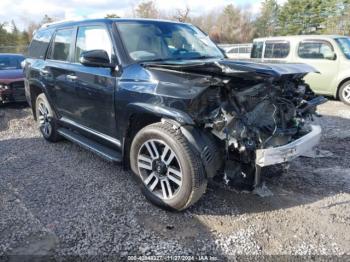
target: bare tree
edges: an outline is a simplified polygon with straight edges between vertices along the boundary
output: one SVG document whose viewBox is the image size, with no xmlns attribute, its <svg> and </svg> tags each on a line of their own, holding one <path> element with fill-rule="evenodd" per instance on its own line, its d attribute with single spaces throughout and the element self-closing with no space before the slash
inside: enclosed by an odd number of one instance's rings
<svg viewBox="0 0 350 262">
<path fill-rule="evenodd" d="M 137 6 L 134 12 L 134 13 L 136 17 L 145 18 L 159 18 L 159 12 L 156 6 L 155 2 L 151 1 L 144 1 L 137 5 Z"/>
<path fill-rule="evenodd" d="M 190 19 L 191 21 L 189 14 L 190 16 L 190 9 L 188 6 L 184 9 L 178 9 L 177 8 L 176 13 L 173 18 L 180 22 L 190 22 Z"/>
</svg>

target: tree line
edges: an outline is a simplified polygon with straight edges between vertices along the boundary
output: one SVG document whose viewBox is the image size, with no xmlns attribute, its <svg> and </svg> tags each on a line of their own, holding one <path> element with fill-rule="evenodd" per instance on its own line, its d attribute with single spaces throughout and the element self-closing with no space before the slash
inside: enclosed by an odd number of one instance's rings
<svg viewBox="0 0 350 262">
<path fill-rule="evenodd" d="M 151 0 L 145 0 L 132 8 L 130 16 L 132 17 L 166 19 L 192 23 L 200 28 L 210 36 L 212 40 L 218 43 L 244 43 L 251 42 L 253 38 L 281 35 L 320 34 L 333 34 L 350 35 L 350 0 L 288 0 L 282 5 L 278 4 L 277 0 L 263 0 L 258 14 L 253 14 L 249 6 L 239 7 L 229 4 L 221 9 L 217 9 L 198 15 L 193 14 L 193 10 L 188 7 L 169 11 L 160 10 L 155 2 Z M 25 48 L 29 43 L 35 30 L 45 23 L 49 23 L 57 20 L 45 15 L 39 23 L 30 22 L 24 30 L 19 30 L 15 21 L 0 21 L 0 52 L 23 52 Z M 118 14 L 106 14 L 106 17 L 119 17 Z"/>
</svg>

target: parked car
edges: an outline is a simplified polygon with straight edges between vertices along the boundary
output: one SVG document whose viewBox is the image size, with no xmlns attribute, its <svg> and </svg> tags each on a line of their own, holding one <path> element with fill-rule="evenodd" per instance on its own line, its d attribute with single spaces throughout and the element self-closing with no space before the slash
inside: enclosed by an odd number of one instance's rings
<svg viewBox="0 0 350 262">
<path fill-rule="evenodd" d="M 130 19 L 102 19 L 60 23 L 44 27 L 37 31 L 29 48 L 29 56 L 26 60 L 25 71 L 25 80 L 26 95 L 43 137 L 50 142 L 57 142 L 63 137 L 91 150 L 107 160 L 121 163 L 130 168 L 136 176 L 146 197 L 155 204 L 168 209 L 183 210 L 195 203 L 205 191 L 208 179 L 218 176 L 225 177 L 225 181 L 239 179 L 255 187 L 259 186 L 262 167 L 283 163 L 293 159 L 312 149 L 318 143 L 321 133 L 321 128 L 306 121 L 315 111 L 317 105 L 324 102 L 324 98 L 316 97 L 301 78 L 315 69 L 306 65 L 268 65 L 245 62 L 234 62 L 226 59 L 216 45 L 197 28 L 189 24 L 154 20 Z"/>
<path fill-rule="evenodd" d="M 21 66 L 22 61 L 24 61 L 24 56 L 19 54 L 0 54 L 0 104 L 12 102 L 26 102 L 24 87 L 24 79 L 23 70 Z"/>
<path fill-rule="evenodd" d="M 305 77 L 305 81 L 309 84 L 312 90 L 317 94 L 338 98 L 346 104 L 350 105 L 350 38 L 345 36 L 325 35 L 304 35 L 302 36 L 292 36 L 278 37 L 260 38 L 254 40 L 253 48 L 251 54 L 251 58 L 269 62 L 270 61 L 278 61 L 296 63 L 305 63 L 314 67 L 318 72 L 309 74 Z"/>
<path fill-rule="evenodd" d="M 232 59 L 236 59 L 240 60 L 245 59 L 249 59 L 251 54 L 252 44 L 233 44 L 235 45 L 230 45 L 230 46 L 224 49 L 226 54 L 228 58 Z"/>
</svg>

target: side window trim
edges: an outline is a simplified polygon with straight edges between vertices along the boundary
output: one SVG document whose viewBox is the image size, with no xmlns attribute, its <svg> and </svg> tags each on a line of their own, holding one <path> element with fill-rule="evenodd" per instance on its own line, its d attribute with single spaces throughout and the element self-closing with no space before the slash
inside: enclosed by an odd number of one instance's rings
<svg viewBox="0 0 350 262">
<path fill-rule="evenodd" d="M 93 23 L 89 24 L 85 24 L 79 25 L 76 27 L 76 29 L 73 46 L 72 59 L 72 63 L 76 64 L 80 64 L 79 62 L 75 61 L 76 51 L 76 47 L 78 39 L 79 30 L 80 28 L 98 26 L 104 29 L 107 33 L 112 49 L 111 57 L 112 63 L 115 59 L 119 60 L 117 56 L 116 55 L 116 51 L 114 46 L 114 42 L 112 41 L 112 37 L 111 33 L 109 29 L 105 24 L 97 23 Z"/>
<path fill-rule="evenodd" d="M 332 51 L 335 52 L 335 49 L 333 45 L 330 41 L 323 39 L 311 38 L 309 39 L 305 39 L 301 40 L 298 44 L 297 50 L 297 54 L 298 58 L 302 59 L 311 60 L 309 59 L 320 60 L 324 60 L 326 59 L 318 58 L 308 58 L 300 57 L 299 51 L 301 43 L 324 43 L 328 44 L 331 48 Z M 338 59 L 336 58 L 334 61 L 335 61 Z"/>
<path fill-rule="evenodd" d="M 63 63 L 72 63 L 72 51 L 73 51 L 75 47 L 74 42 L 75 44 L 75 39 L 74 35 L 78 34 L 77 33 L 77 27 L 75 26 L 71 26 L 67 27 L 64 27 L 56 28 L 54 33 L 53 34 L 51 39 L 49 48 L 45 59 L 52 61 Z M 54 46 L 55 38 L 57 34 L 58 31 L 62 31 L 63 30 L 72 30 L 71 40 L 70 43 L 70 47 L 67 61 L 60 60 L 56 60 L 52 57 L 54 53 Z"/>
</svg>

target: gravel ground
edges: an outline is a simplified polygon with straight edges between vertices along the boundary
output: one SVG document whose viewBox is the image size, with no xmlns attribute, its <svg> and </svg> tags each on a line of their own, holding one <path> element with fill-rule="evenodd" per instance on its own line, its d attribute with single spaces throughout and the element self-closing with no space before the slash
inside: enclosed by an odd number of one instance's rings
<svg viewBox="0 0 350 262">
<path fill-rule="evenodd" d="M 58 257 L 65 255 L 119 255 L 187 255 L 196 254 L 228 257 L 235 255 L 350 255 L 350 108 L 336 101 L 330 101 L 318 110 L 324 116 L 315 120 L 325 129 L 320 149 L 331 151 L 332 156 L 323 158 L 300 158 L 292 162 L 288 174 L 267 176 L 263 179 L 273 196 L 263 197 L 248 193 L 241 193 L 219 184 L 210 184 L 206 194 L 196 205 L 181 214 L 163 211 L 147 202 L 141 194 L 131 173 L 114 164 L 107 162 L 67 141 L 53 144 L 44 141 L 37 130 L 29 108 L 21 106 L 6 106 L 0 108 L 0 255 L 22 254 L 47 255 Z"/>
</svg>

